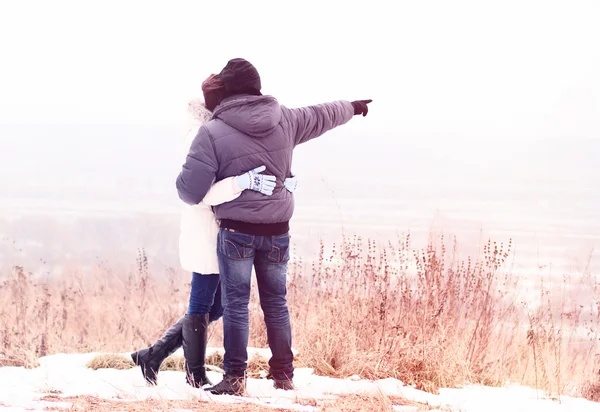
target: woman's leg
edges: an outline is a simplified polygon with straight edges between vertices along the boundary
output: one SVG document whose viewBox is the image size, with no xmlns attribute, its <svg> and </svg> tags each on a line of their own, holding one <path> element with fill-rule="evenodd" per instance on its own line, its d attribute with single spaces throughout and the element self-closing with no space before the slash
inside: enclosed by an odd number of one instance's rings
<svg viewBox="0 0 600 412">
<path fill-rule="evenodd" d="M 206 314 L 210 312 L 214 302 L 216 291 L 220 282 L 219 281 L 219 274 L 201 274 L 193 272 L 192 276 L 190 298 L 188 308 L 186 315 L 195 315 Z"/>
<path fill-rule="evenodd" d="M 218 321 L 223 315 L 223 311 L 221 291 L 221 282 L 219 281 L 216 291 L 214 301 L 209 314 L 209 319 L 210 323 Z"/>
<path fill-rule="evenodd" d="M 149 384 L 156 385 L 157 381 L 157 374 L 163 361 L 174 352 L 182 345 L 182 328 L 184 321 L 184 317 L 181 317 L 178 321 L 169 328 L 162 337 L 149 347 L 130 354 L 132 359 L 136 365 L 140 366 L 144 377 Z"/>
<path fill-rule="evenodd" d="M 162 337 L 149 347 L 138 351 L 131 354 L 132 359 L 136 365 L 140 366 L 144 377 L 149 384 L 156 385 L 158 372 L 163 361 L 169 356 L 182 346 L 182 327 L 185 318 L 183 315 L 176 323 L 169 327 Z M 221 289 L 219 280 L 216 290 L 213 303 L 210 309 L 209 316 L 209 323 L 215 322 L 221 318 L 223 314 L 223 309 L 221 301 Z M 197 306 L 192 307 L 193 311 L 202 311 L 204 306 L 201 302 L 203 299 L 196 297 L 194 293 L 194 298 L 190 297 L 190 301 L 194 301 L 191 306 Z M 196 290 L 201 286 L 196 283 Z"/>
<path fill-rule="evenodd" d="M 193 273 L 189 304 L 187 313 L 183 322 L 183 347 L 186 364 L 187 378 L 187 382 L 191 385 L 197 387 L 210 383 L 207 379 L 204 366 L 207 340 L 207 331 L 210 319 L 210 312 L 214 302 L 216 293 L 219 283 L 219 274 L 204 275 Z"/>
</svg>

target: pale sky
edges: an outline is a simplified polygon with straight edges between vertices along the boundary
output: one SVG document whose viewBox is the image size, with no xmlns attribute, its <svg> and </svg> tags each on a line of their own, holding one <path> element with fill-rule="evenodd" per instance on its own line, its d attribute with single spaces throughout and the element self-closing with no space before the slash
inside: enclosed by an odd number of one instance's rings
<svg viewBox="0 0 600 412">
<path fill-rule="evenodd" d="M 503 0 L 499 1 L 288 1 L 44 1 L 8 0 L 0 2 L 0 183 L 19 184 L 9 176 L 36 170 L 29 182 L 48 177 L 63 178 L 58 172 L 84 176 L 87 169 L 110 172 L 112 177 L 144 175 L 154 168 L 170 185 L 180 161 L 176 156 L 188 98 L 201 96 L 200 85 L 210 72 L 219 72 L 229 58 L 242 57 L 252 61 L 261 74 L 264 93 L 276 96 L 282 104 L 292 107 L 339 99 L 374 99 L 369 117 L 357 119 L 321 142 L 299 149 L 295 161 L 304 162 L 304 170 L 319 168 L 324 173 L 338 167 L 330 151 L 339 151 L 349 163 L 381 163 L 378 153 L 393 156 L 409 146 L 436 144 L 439 159 L 451 151 L 462 153 L 473 148 L 470 142 L 508 142 L 499 159 L 510 160 L 511 144 L 524 150 L 552 152 L 554 142 L 600 137 L 600 1 Z M 169 174 L 158 165 L 162 156 L 170 159 Z M 313 161 L 325 152 L 327 165 Z M 495 143 L 487 153 L 492 155 L 502 148 Z M 110 177 L 97 174 L 96 182 Z"/>
<path fill-rule="evenodd" d="M 600 2 L 596 1 L 328 1 L 212 1 L 101 1 L 3 1 L 0 6 L 0 36 L 2 59 L 0 82 L 1 121 L 20 124 L 67 123 L 85 124 L 129 122 L 147 124 L 177 124 L 186 97 L 199 95 L 199 83 L 211 72 L 218 72 L 230 57 L 245 57 L 256 65 L 263 78 L 264 92 L 275 95 L 282 103 L 292 106 L 337 99 L 374 99 L 368 130 L 392 132 L 401 137 L 509 137 L 600 137 Z"/>
<path fill-rule="evenodd" d="M 354 118 L 349 124 L 295 150 L 293 170 L 299 177 L 298 213 L 317 222 L 329 222 L 334 227 L 354 215 L 403 230 L 427 226 L 429 218 L 470 219 L 473 226 L 456 223 L 457 227 L 485 227 L 503 238 L 525 232 L 519 244 L 532 244 L 543 252 L 587 256 L 598 238 L 600 190 L 600 0 L 453 0 L 269 1 L 253 0 L 77 1 L 53 0 L 0 0 L 0 210 L 31 206 L 46 210 L 180 210 L 174 182 L 183 161 L 180 147 L 188 99 L 201 96 L 200 82 L 237 56 L 251 60 L 261 74 L 264 93 L 276 96 L 282 104 L 292 107 L 340 99 L 373 99 L 367 118 Z M 556 250 L 539 240 L 547 233 L 566 233 L 582 237 L 558 242 Z"/>
</svg>

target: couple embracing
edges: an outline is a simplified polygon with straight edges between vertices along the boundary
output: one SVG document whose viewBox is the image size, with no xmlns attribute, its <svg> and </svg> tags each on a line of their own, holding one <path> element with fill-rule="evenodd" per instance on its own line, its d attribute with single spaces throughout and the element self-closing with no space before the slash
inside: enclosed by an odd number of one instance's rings
<svg viewBox="0 0 600 412">
<path fill-rule="evenodd" d="M 189 153 L 176 182 L 179 197 L 187 204 L 181 219 L 180 256 L 182 267 L 192 273 L 191 290 L 187 312 L 154 345 L 131 354 L 134 362 L 140 366 L 147 382 L 156 385 L 158 371 L 163 360 L 183 345 L 188 384 L 197 387 L 211 386 L 204 389 L 214 394 L 245 395 L 251 276 L 254 267 L 271 353 L 269 377 L 273 379 L 275 388 L 293 391 L 293 360 L 290 318 L 286 300 L 286 279 L 290 243 L 289 224 L 294 208 L 293 193 L 298 183 L 291 172 L 293 148 L 349 121 L 355 115 L 367 116 L 369 100 L 339 101 L 292 109 L 281 106 L 274 97 L 261 94 L 261 79 L 255 67 L 246 60 L 237 58 L 229 61 L 219 74 L 209 76 L 202 84 L 204 104 L 190 103 L 190 109 L 197 123 L 188 140 Z M 224 375 L 222 381 L 213 386 L 207 377 L 204 364 L 206 352 L 208 325 L 223 317 Z"/>
</svg>

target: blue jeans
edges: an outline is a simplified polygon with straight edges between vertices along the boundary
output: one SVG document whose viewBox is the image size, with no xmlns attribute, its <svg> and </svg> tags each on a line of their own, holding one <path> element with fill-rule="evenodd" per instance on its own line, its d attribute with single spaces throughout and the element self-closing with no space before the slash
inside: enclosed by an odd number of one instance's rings
<svg viewBox="0 0 600 412">
<path fill-rule="evenodd" d="M 205 314 L 209 312 L 209 321 L 212 322 L 217 320 L 222 316 L 223 312 L 221 301 L 220 279 L 218 274 L 205 275 L 193 272 L 192 276 L 190 297 L 188 306 L 187 315 Z"/>
<path fill-rule="evenodd" d="M 286 284 L 287 264 L 289 260 L 289 234 L 277 236 L 254 236 L 227 229 L 221 229 L 218 236 L 218 255 L 222 286 L 224 337 L 224 370 L 228 376 L 244 376 L 248 360 L 247 350 L 249 331 L 249 318 L 248 307 L 250 296 L 252 266 L 255 270 L 260 300 L 267 329 L 267 336 L 272 355 L 269 361 L 271 375 L 278 380 L 292 379 L 294 373 L 290 319 L 286 298 Z"/>
</svg>

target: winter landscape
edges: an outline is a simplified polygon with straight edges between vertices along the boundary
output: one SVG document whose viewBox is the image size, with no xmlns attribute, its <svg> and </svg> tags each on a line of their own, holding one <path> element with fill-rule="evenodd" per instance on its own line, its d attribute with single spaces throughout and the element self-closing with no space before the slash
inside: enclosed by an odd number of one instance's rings
<svg viewBox="0 0 600 412">
<path fill-rule="evenodd" d="M 517 385 L 508 385 L 501 388 L 470 385 L 456 389 L 440 389 L 438 395 L 424 392 L 395 379 L 364 380 L 357 376 L 340 379 L 314 375 L 311 369 L 298 369 L 296 377 L 297 390 L 292 393 L 274 389 L 268 380 L 258 378 L 248 381 L 248 398 L 226 396 L 212 396 L 186 386 L 183 372 L 163 371 L 158 386 L 148 387 L 137 369 L 90 369 L 90 364 L 101 354 L 54 355 L 40 359 L 41 367 L 32 370 L 4 368 L 0 370 L 0 384 L 11 387 L 11 391 L 3 392 L 0 398 L 1 411 L 95 410 L 121 410 L 125 411 L 170 410 L 185 411 L 189 410 L 262 411 L 284 410 L 289 411 L 345 410 L 439 411 L 595 411 L 599 410 L 597 402 L 565 396 L 550 397 L 539 391 Z M 250 349 L 250 356 L 269 357 L 269 352 Z M 210 376 L 216 381 L 220 376 L 219 372 L 211 372 Z M 124 365 L 129 354 L 121 354 Z M 117 354 L 110 356 L 114 363 Z M 215 348 L 210 355 L 220 351 Z"/>
<path fill-rule="evenodd" d="M 414 2 L 305 1 L 294 5 L 265 0 L 226 3 L 107 1 L 96 4 L 61 0 L 0 3 L 3 66 L 0 82 L 0 411 L 412 411 L 475 412 L 499 411 L 600 412 L 600 71 L 600 4 L 594 1 Z M 252 281 L 247 392 L 244 396 L 216 395 L 187 384 L 182 348 L 163 361 L 156 386 L 148 385 L 130 353 L 152 345 L 188 308 L 191 274 L 180 267 L 179 248 L 182 204 L 174 184 L 185 157 L 180 150 L 188 101 L 201 96 L 201 81 L 238 55 L 250 59 L 261 73 L 263 91 L 291 108 L 341 99 L 373 99 L 367 115 L 294 149 L 292 170 L 300 182 L 294 194 L 287 285 L 295 368 L 294 391 L 277 390 L 268 375 L 270 352 L 255 277 Z M 207 375 L 214 384 L 223 380 L 223 323 L 220 319 L 208 328 Z"/>
</svg>

